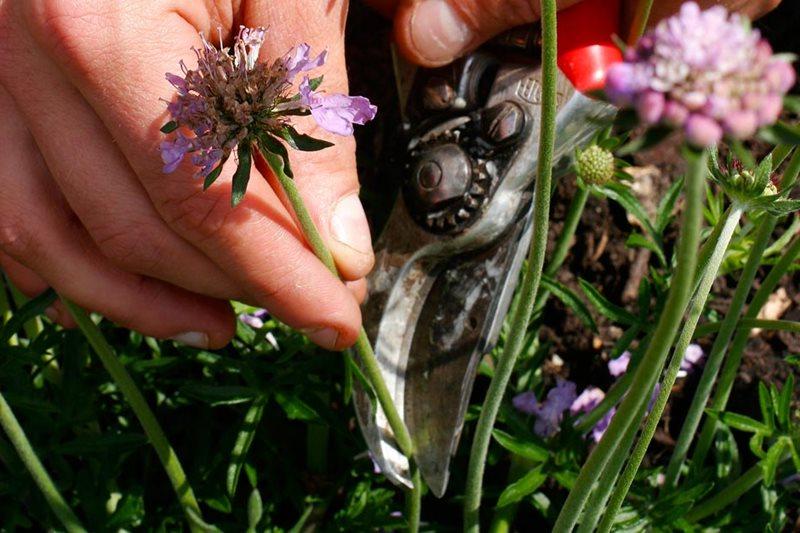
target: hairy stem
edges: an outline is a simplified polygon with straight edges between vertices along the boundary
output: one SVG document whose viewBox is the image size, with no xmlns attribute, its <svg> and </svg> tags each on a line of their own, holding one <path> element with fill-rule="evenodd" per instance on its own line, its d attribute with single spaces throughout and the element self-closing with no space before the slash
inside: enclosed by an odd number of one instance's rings
<svg viewBox="0 0 800 533">
<path fill-rule="evenodd" d="M 536 185 L 534 193 L 533 226 L 533 236 L 518 301 L 511 319 L 510 332 L 494 373 L 477 423 L 469 460 L 464 507 L 464 531 L 477 532 L 479 528 L 479 512 L 485 463 L 491 438 L 491 433 L 514 366 L 523 344 L 526 332 L 533 310 L 543 271 L 548 231 L 552 177 L 552 166 L 555 132 L 557 101 L 556 85 L 557 75 L 557 25 L 555 0 L 541 0 L 542 46 L 542 105 Z"/>
<path fill-rule="evenodd" d="M 692 441 L 695 435 L 735 330 L 761 261 L 777 222 L 778 218 L 765 213 L 752 243 L 749 255 L 727 313 L 723 320 L 707 361 L 696 392 L 689 409 L 666 472 L 664 491 L 675 487 Z M 714 406 L 724 409 L 749 334 L 748 330 L 740 330 L 736 336 L 714 399 Z M 800 239 L 794 244 L 772 270 L 752 300 L 744 318 L 754 319 L 774 286 L 769 288 L 770 283 L 776 284 L 794 260 L 790 255 Z M 695 463 L 700 465 L 713 439 L 716 423 L 708 420 L 702 430 L 695 455 Z M 781 181 L 781 188 L 794 181 L 800 172 L 800 151 L 796 151 L 790 161 Z"/>
<path fill-rule="evenodd" d="M 632 46 L 639 40 L 646 30 L 651 10 L 655 0 L 639 0 L 637 3 L 632 22 L 628 40 L 628 44 Z"/>
<path fill-rule="evenodd" d="M 202 518 L 199 506 L 179 459 L 143 395 L 123 364 L 118 359 L 113 349 L 97 326 L 85 311 L 70 301 L 62 297 L 63 301 L 91 346 L 134 412 L 162 464 L 181 505 L 187 514 L 187 520 L 193 530 L 200 530 L 193 519 L 189 516 L 189 511 Z"/>
<path fill-rule="evenodd" d="M 702 192 L 705 181 L 707 152 L 693 152 L 686 150 L 689 167 L 684 187 L 686 201 L 676 259 L 676 270 L 671 282 L 669 294 L 657 326 L 641 362 L 636 369 L 630 388 L 604 435 L 585 463 L 561 511 L 554 527 L 555 532 L 570 532 L 580 518 L 586 504 L 602 472 L 614 454 L 618 452 L 630 424 L 639 424 L 641 419 L 639 415 L 648 401 L 665 361 L 689 300 L 691 286 L 694 279 L 702 217 L 703 196 Z"/>
<path fill-rule="evenodd" d="M 743 208 L 735 205 L 719 223 L 722 227 L 709 260 L 702 274 L 700 284 L 691 304 L 688 317 L 676 344 L 657 398 L 645 422 L 643 430 L 624 471 L 612 495 L 599 529 L 602 533 L 610 531 L 617 513 L 630 489 L 660 420 L 680 368 L 686 350 L 691 342 L 698 322 L 701 316 L 731 240 L 743 214 Z"/>
<path fill-rule="evenodd" d="M 0 424 L 15 448 L 20 458 L 36 484 L 39 488 L 51 509 L 69 533 L 85 532 L 86 530 L 72 510 L 61 495 L 33 449 L 23 429 L 2 394 L 0 394 Z"/>
</svg>

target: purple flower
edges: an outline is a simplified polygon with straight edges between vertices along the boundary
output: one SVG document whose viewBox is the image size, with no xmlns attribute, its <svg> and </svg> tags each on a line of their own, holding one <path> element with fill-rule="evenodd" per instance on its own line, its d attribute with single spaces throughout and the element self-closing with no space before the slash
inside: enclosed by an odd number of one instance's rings
<svg viewBox="0 0 800 533">
<path fill-rule="evenodd" d="M 323 128 L 333 133 L 344 136 L 353 135 L 353 123 L 362 125 L 373 119 L 377 111 L 377 107 L 371 104 L 367 98 L 359 96 L 353 97 L 341 94 L 319 94 L 312 90 L 310 86 L 309 78 L 305 77 L 299 87 L 302 104 L 308 106 L 316 122 Z"/>
<path fill-rule="evenodd" d="M 611 408 L 595 425 L 592 429 L 591 434 L 592 440 L 596 443 L 600 441 L 606 430 L 610 424 L 616 412 L 616 408 Z"/>
<path fill-rule="evenodd" d="M 558 379 L 556 386 L 548 392 L 546 400 L 533 408 L 533 413 L 536 418 L 534 425 L 534 432 L 538 435 L 544 437 L 549 437 L 557 433 L 565 411 L 568 410 L 576 398 L 576 384 L 570 381 Z"/>
<path fill-rule="evenodd" d="M 571 415 L 575 416 L 581 413 L 588 413 L 595 409 L 602 401 L 605 397 L 605 393 L 599 388 L 590 386 L 583 391 L 572 404 L 570 408 Z M 599 442 L 615 413 L 616 409 L 612 407 L 595 425 L 591 431 L 591 437 L 594 442 Z"/>
<path fill-rule="evenodd" d="M 631 355 L 629 351 L 625 351 L 617 358 L 609 361 L 607 366 L 609 372 L 613 377 L 617 378 L 626 372 L 629 364 Z"/>
<path fill-rule="evenodd" d="M 175 171 L 187 153 L 193 149 L 193 145 L 192 141 L 179 132 L 173 141 L 165 140 L 160 143 L 160 151 L 162 160 L 164 164 L 163 173 L 171 173 Z"/>
<path fill-rule="evenodd" d="M 717 143 L 724 134 L 740 139 L 752 137 L 758 128 L 773 123 L 780 113 L 783 95 L 795 84 L 795 73 L 787 58 L 774 55 L 770 46 L 741 16 L 729 13 L 724 7 L 716 6 L 702 12 L 695 2 L 686 2 L 678 14 L 662 21 L 642 38 L 636 47 L 626 51 L 624 62 L 613 66 L 609 71 L 606 84 L 606 93 L 609 99 L 618 106 L 635 108 L 641 120 L 647 124 L 663 123 L 683 128 L 688 142 L 700 148 Z"/>
<path fill-rule="evenodd" d="M 515 396 L 512 400 L 513 407 L 522 413 L 530 415 L 534 413 L 538 405 L 538 401 L 534 392 L 530 391 L 526 391 Z"/>
<path fill-rule="evenodd" d="M 250 313 L 243 313 L 239 315 L 239 320 L 246 324 L 255 329 L 259 329 L 263 327 L 265 322 L 269 317 L 269 312 L 265 309 L 261 309 Z"/>
<path fill-rule="evenodd" d="M 696 366 L 702 361 L 705 355 L 702 347 L 697 344 L 690 344 L 687 348 L 681 362 L 679 376 L 684 376 L 693 371 Z"/>
<path fill-rule="evenodd" d="M 570 407 L 570 415 L 575 416 L 581 413 L 588 413 L 594 409 L 605 397 L 605 393 L 600 389 L 596 387 L 590 386 L 585 389 L 573 402 Z"/>
<path fill-rule="evenodd" d="M 316 58 L 310 59 L 310 46 L 304 42 L 294 48 L 285 55 L 283 59 L 287 73 L 286 76 L 288 81 L 292 82 L 297 74 L 317 68 L 323 65 L 326 59 L 327 51 L 325 50 L 319 54 Z"/>
<path fill-rule="evenodd" d="M 188 152 L 196 169 L 196 177 L 205 177 L 219 169 L 241 143 L 258 144 L 262 149 L 265 135 L 276 143 L 290 132 L 291 120 L 294 115 L 312 114 L 321 127 L 342 135 L 352 135 L 354 124 L 363 124 L 374 118 L 377 109 L 365 98 L 334 94 L 322 94 L 312 91 L 307 77 L 298 88 L 293 85 L 294 78 L 300 73 L 322 66 L 326 57 L 325 51 L 312 58 L 309 44 L 301 44 L 282 57 L 270 63 L 257 61 L 267 32 L 264 28 L 247 28 L 242 26 L 231 47 L 216 48 L 201 34 L 202 48 L 194 49 L 198 66 L 193 70 L 180 61 L 181 75 L 166 73 L 166 79 L 176 90 L 176 96 L 166 105 L 171 118 L 168 131 L 177 130 L 172 140 L 162 142 L 161 151 L 165 174 L 175 171 Z"/>
</svg>

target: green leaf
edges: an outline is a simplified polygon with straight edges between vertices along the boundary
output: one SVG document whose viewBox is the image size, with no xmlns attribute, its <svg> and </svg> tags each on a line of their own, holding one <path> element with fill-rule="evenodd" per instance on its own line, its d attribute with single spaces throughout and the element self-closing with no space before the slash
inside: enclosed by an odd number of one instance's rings
<svg viewBox="0 0 800 533">
<path fill-rule="evenodd" d="M 780 437 L 769 449 L 764 458 L 760 463 L 763 472 L 764 484 L 767 486 L 771 486 L 774 482 L 777 469 L 780 463 L 787 444 L 787 437 Z"/>
<path fill-rule="evenodd" d="M 549 456 L 549 451 L 544 447 L 536 444 L 530 441 L 525 441 L 495 428 L 492 433 L 495 440 L 505 449 L 521 457 L 537 462 L 545 462 Z"/>
<path fill-rule="evenodd" d="M 665 139 L 673 130 L 670 128 L 658 126 L 650 128 L 643 134 L 635 138 L 619 149 L 616 155 L 622 157 L 630 155 L 653 147 Z"/>
<path fill-rule="evenodd" d="M 324 149 L 334 145 L 332 142 L 314 138 L 305 134 L 300 134 L 295 128 L 290 125 L 286 125 L 279 132 L 282 138 L 294 149 L 304 151 L 316 151 Z"/>
<path fill-rule="evenodd" d="M 170 121 L 166 123 L 159 129 L 163 133 L 168 134 L 174 131 L 178 128 L 178 123 L 175 121 Z"/>
<path fill-rule="evenodd" d="M 681 192 L 683 184 L 683 178 L 681 177 L 673 182 L 659 204 L 657 211 L 657 215 L 655 224 L 655 228 L 661 236 L 664 232 L 671 219 L 673 211 Z"/>
<path fill-rule="evenodd" d="M 226 474 L 226 487 L 228 495 L 231 499 L 235 496 L 242 467 L 245 463 L 247 455 L 255 436 L 256 431 L 263 416 L 264 410 L 268 397 L 265 395 L 260 395 L 255 399 L 245 415 L 243 421 L 242 426 L 238 434 L 232 450 L 229 463 Z"/>
<path fill-rule="evenodd" d="M 772 173 L 772 156 L 770 153 L 762 160 L 756 169 L 754 177 L 754 190 L 762 192 L 770 180 Z"/>
<path fill-rule="evenodd" d="M 584 279 L 579 278 L 578 282 L 582 290 L 587 298 L 598 311 L 603 315 L 615 322 L 630 325 L 634 325 L 639 322 L 636 316 L 621 307 L 614 304 L 604 297 L 597 289 Z"/>
<path fill-rule="evenodd" d="M 283 144 L 277 139 L 267 134 L 263 134 L 259 136 L 259 145 L 263 155 L 273 172 L 280 175 L 293 179 L 293 175 L 289 163 L 288 152 Z"/>
<path fill-rule="evenodd" d="M 320 417 L 314 408 L 298 397 L 294 395 L 289 395 L 283 392 L 275 392 L 275 398 L 278 403 L 283 409 L 289 419 L 295 420 L 314 421 L 319 421 Z"/>
<path fill-rule="evenodd" d="M 248 517 L 248 523 L 249 531 L 256 532 L 256 527 L 261 520 L 263 515 L 263 508 L 262 499 L 259 490 L 254 487 L 248 499 L 247 511 Z"/>
<path fill-rule="evenodd" d="M 30 300 L 13 314 L 13 315 L 0 330 L 0 346 L 5 346 L 10 338 L 16 333 L 30 320 L 42 314 L 56 299 L 56 294 L 52 289 L 48 289 L 36 297 Z"/>
<path fill-rule="evenodd" d="M 620 184 L 611 184 L 595 188 L 603 195 L 617 202 L 628 212 L 641 223 L 644 229 L 654 240 L 658 240 L 658 235 L 645 209 L 638 200 L 632 193 L 628 187 Z"/>
<path fill-rule="evenodd" d="M 721 413 L 719 417 L 722 422 L 735 429 L 742 431 L 754 433 L 762 433 L 768 436 L 772 431 L 768 426 L 747 416 L 736 413 L 728 412 Z"/>
<path fill-rule="evenodd" d="M 740 461 L 738 447 L 734 436 L 729 427 L 723 424 L 717 424 L 717 428 L 715 436 L 715 446 L 714 451 L 715 457 L 716 475 L 718 479 L 732 479 L 739 475 L 740 471 Z"/>
<path fill-rule="evenodd" d="M 506 487 L 501 494 L 496 507 L 503 507 L 517 502 L 536 491 L 544 482 L 547 478 L 547 474 L 542 472 L 542 466 L 540 465 L 527 473 L 523 477 Z"/>
<path fill-rule="evenodd" d="M 222 160 L 204 179 L 203 190 L 207 190 L 217 179 L 220 175 L 226 160 Z"/>
<path fill-rule="evenodd" d="M 252 161 L 251 147 L 249 142 L 244 141 L 239 143 L 237 154 L 238 154 L 238 165 L 232 181 L 232 188 L 231 203 L 232 207 L 236 207 L 241 202 L 244 197 L 250 177 Z"/>
<path fill-rule="evenodd" d="M 773 408 L 773 405 L 769 390 L 763 382 L 759 382 L 758 390 L 759 396 L 759 403 L 763 420 L 769 428 L 774 428 L 774 418 L 775 412 Z"/>
<path fill-rule="evenodd" d="M 559 299 L 565 305 L 572 310 L 585 326 L 595 332 L 597 331 L 597 326 L 589 310 L 584 303 L 572 290 L 548 276 L 543 276 L 541 282 L 543 287 L 549 291 Z"/>
<path fill-rule="evenodd" d="M 796 114 L 800 114 L 800 97 L 792 95 L 786 95 L 783 99 L 783 104 L 786 109 L 791 112 Z"/>
<path fill-rule="evenodd" d="M 764 141 L 774 145 L 783 144 L 796 145 L 800 145 L 800 128 L 781 122 L 775 124 L 761 129 L 758 136 Z"/>
<path fill-rule="evenodd" d="M 181 393 L 192 398 L 205 402 L 212 406 L 232 405 L 249 402 L 258 396 L 258 392 L 250 387 L 217 385 L 211 385 L 191 382 L 184 385 L 180 388 Z"/>
<path fill-rule="evenodd" d="M 779 425 L 782 429 L 789 430 L 790 428 L 791 403 L 795 380 L 794 375 L 790 373 L 780 392 L 778 404 L 776 411 Z"/>
<path fill-rule="evenodd" d="M 767 212 L 774 216 L 783 216 L 794 212 L 800 210 L 800 200 L 773 200 L 765 205 L 764 207 Z"/>
<path fill-rule="evenodd" d="M 625 243 L 627 247 L 638 247 L 647 249 L 655 253 L 663 265 L 666 265 L 666 259 L 663 254 L 663 252 L 659 246 L 651 240 L 639 233 L 634 232 L 630 234 Z"/>
</svg>

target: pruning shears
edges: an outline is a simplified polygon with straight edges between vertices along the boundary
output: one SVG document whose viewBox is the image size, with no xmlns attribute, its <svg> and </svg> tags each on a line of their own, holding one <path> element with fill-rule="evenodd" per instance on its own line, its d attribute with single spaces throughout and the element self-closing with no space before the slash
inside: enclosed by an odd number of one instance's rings
<svg viewBox="0 0 800 533">
<path fill-rule="evenodd" d="M 421 69 L 399 79 L 402 122 L 398 152 L 388 157 L 401 172 L 401 190 L 375 247 L 376 265 L 369 279 L 369 293 L 363 309 L 364 322 L 392 398 L 410 432 L 420 472 L 433 493 L 441 497 L 447 488 L 450 460 L 457 448 L 477 367 L 482 356 L 494 347 L 507 312 L 532 235 L 532 196 L 534 188 L 542 89 L 538 29 L 534 26 L 514 29 L 450 65 L 435 69 Z M 586 95 L 602 87 L 607 68 L 622 57 L 611 36 L 617 31 L 618 0 L 587 0 L 559 13 L 559 60 L 557 134 L 555 149 L 556 173 L 567 171 L 571 154 L 591 137 L 601 120 L 613 114 L 611 107 Z M 356 387 L 355 404 L 360 426 L 375 462 L 392 482 L 411 487 L 408 461 L 399 450 L 383 412 L 363 387 Z"/>
</svg>

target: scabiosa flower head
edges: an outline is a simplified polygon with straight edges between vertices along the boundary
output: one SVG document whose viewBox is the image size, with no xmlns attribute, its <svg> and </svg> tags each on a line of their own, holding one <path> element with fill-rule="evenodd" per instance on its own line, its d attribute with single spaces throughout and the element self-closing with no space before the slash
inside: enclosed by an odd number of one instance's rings
<svg viewBox="0 0 800 533">
<path fill-rule="evenodd" d="M 175 136 L 160 143 L 165 174 L 175 171 L 187 154 L 191 154 L 191 162 L 197 169 L 196 176 L 205 177 L 207 187 L 216 178 L 233 150 L 238 148 L 241 162 L 243 146 L 248 166 L 251 144 L 278 155 L 288 164 L 282 144 L 283 139 L 295 149 L 319 150 L 332 144 L 297 133 L 291 123 L 291 117 L 311 114 L 322 128 L 341 135 L 352 135 L 354 124 L 363 124 L 375 117 L 377 109 L 365 98 L 316 91 L 323 78 L 304 78 L 299 86 L 294 85 L 299 74 L 322 66 L 326 58 L 325 50 L 314 57 L 308 44 L 301 44 L 273 62 L 257 62 L 266 32 L 265 28 L 241 28 L 232 46 L 216 48 L 202 36 L 202 48 L 193 50 L 197 57 L 197 66 L 194 70 L 180 62 L 182 75 L 167 73 L 166 77 L 176 90 L 176 97 L 166 106 L 172 119 L 161 130 L 167 134 L 177 130 Z M 235 203 L 244 194 L 242 189 L 234 198 Z M 241 179 L 241 186 L 246 188 L 246 179 Z M 249 168 L 241 173 L 249 176 Z M 238 186 L 234 176 L 234 189 Z"/>
<path fill-rule="evenodd" d="M 576 173 L 579 178 L 589 185 L 604 185 L 613 179 L 615 170 L 614 156 L 610 151 L 606 150 L 595 144 L 578 153 L 575 166 Z"/>
<path fill-rule="evenodd" d="M 725 134 L 738 139 L 750 138 L 758 128 L 776 122 L 782 106 L 782 97 L 795 83 L 795 73 L 787 58 L 774 55 L 769 44 L 739 15 L 730 13 L 721 5 L 702 11 L 695 2 L 686 2 L 677 15 L 662 21 L 642 38 L 636 46 L 626 51 L 625 61 L 611 67 L 607 78 L 606 94 L 617 106 L 634 108 L 642 121 L 650 125 L 661 123 L 684 129 L 688 142 L 699 147 L 709 146 L 719 141 Z"/>
</svg>

